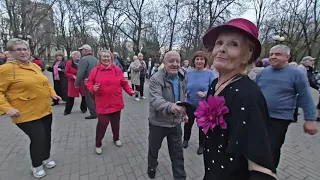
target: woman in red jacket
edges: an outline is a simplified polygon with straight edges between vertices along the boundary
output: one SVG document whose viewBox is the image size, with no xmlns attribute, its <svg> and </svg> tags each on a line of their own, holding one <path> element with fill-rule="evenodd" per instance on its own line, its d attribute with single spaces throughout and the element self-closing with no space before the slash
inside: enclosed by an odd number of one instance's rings
<svg viewBox="0 0 320 180">
<path fill-rule="evenodd" d="M 66 107 L 65 105 L 64 115 L 67 115 L 71 113 L 74 103 L 74 99 L 75 97 L 79 97 L 79 93 L 80 94 L 82 98 L 80 108 L 82 112 L 82 113 L 86 113 L 87 109 L 85 98 L 84 84 L 81 84 L 79 88 L 75 88 L 74 84 L 76 77 L 76 73 L 77 75 L 79 61 L 81 57 L 81 53 L 78 51 L 73 51 L 71 54 L 71 58 L 73 59 L 66 62 L 65 73 L 68 79 L 68 97 L 66 101 Z"/>
<path fill-rule="evenodd" d="M 121 111 L 124 107 L 124 103 L 122 93 L 123 88 L 128 94 L 132 96 L 137 94 L 137 92 L 133 91 L 124 77 L 122 70 L 114 64 L 114 58 L 112 53 L 108 50 L 104 50 L 99 53 L 99 65 L 91 71 L 87 81 L 86 85 L 89 91 L 95 95 L 95 100 L 96 110 L 98 117 L 98 121 L 96 131 L 96 153 L 100 155 L 102 152 L 102 140 L 105 134 L 108 125 L 110 121 L 113 134 L 113 138 L 114 142 L 118 147 L 121 146 L 121 142 L 119 139 L 120 117 Z"/>
</svg>

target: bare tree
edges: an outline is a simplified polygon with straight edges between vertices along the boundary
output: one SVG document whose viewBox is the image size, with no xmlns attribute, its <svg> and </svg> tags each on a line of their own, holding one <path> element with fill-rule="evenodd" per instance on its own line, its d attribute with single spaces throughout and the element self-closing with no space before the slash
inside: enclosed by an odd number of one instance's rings
<svg viewBox="0 0 320 180">
<path fill-rule="evenodd" d="M 267 15 L 270 15 L 271 8 L 275 7 L 276 4 L 280 2 L 280 0 L 252 0 L 253 5 L 254 7 L 256 19 L 256 24 L 258 29 L 260 30 L 260 28 L 265 19 Z"/>
<path fill-rule="evenodd" d="M 112 52 L 114 49 L 114 43 L 116 39 L 116 37 L 118 33 L 118 26 L 120 26 L 119 22 L 120 20 L 121 14 L 113 8 L 117 1 L 110 0 L 104 1 L 96 0 L 94 0 L 90 2 L 92 9 L 95 14 L 94 18 L 99 26 L 98 30 L 99 32 L 102 43 L 103 48 L 109 48 Z"/>
<path fill-rule="evenodd" d="M 9 30 L 12 37 L 17 37 L 21 34 L 24 39 L 28 39 L 30 42 L 30 47 L 33 54 L 35 49 L 42 44 L 50 44 L 52 32 L 48 27 L 53 26 L 52 21 L 53 23 L 52 13 L 53 15 L 52 6 L 55 4 L 56 0 L 42 0 L 35 2 L 28 0 L 4 0 L 4 6 L 6 10 L 8 16 L 9 26 Z M 32 43 L 29 36 L 27 35 L 31 35 L 32 39 Z"/>
<path fill-rule="evenodd" d="M 175 30 L 177 23 L 177 18 L 179 13 L 180 5 L 180 0 L 175 0 L 172 2 L 171 0 L 167 0 L 165 4 L 164 3 L 165 10 L 166 8 L 166 13 L 168 17 L 169 21 L 170 33 L 170 37 L 169 50 L 172 50 L 174 39 Z"/>
<path fill-rule="evenodd" d="M 145 21 L 144 17 L 148 12 L 145 7 L 146 5 L 146 1 L 144 0 L 123 0 L 122 8 L 123 7 L 125 7 L 121 10 L 125 15 L 126 21 L 119 28 L 119 30 L 127 36 L 133 43 L 133 50 L 136 54 L 140 52 L 140 42 L 142 34 L 142 31 L 146 28 L 144 25 L 144 21 Z"/>
</svg>

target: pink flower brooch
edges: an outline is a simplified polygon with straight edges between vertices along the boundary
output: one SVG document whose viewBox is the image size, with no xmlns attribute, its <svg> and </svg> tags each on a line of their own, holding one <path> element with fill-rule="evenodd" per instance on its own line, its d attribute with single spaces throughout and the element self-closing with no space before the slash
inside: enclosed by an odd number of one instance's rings
<svg viewBox="0 0 320 180">
<path fill-rule="evenodd" d="M 225 101 L 224 97 L 210 95 L 207 100 L 208 101 L 200 101 L 199 106 L 197 109 L 194 113 L 194 114 L 197 118 L 197 123 L 198 127 L 202 127 L 205 134 L 210 130 L 214 129 L 216 126 L 220 126 L 220 128 L 225 129 L 227 129 L 227 124 L 224 119 L 223 115 L 229 113 L 229 109 L 225 106 Z"/>
</svg>

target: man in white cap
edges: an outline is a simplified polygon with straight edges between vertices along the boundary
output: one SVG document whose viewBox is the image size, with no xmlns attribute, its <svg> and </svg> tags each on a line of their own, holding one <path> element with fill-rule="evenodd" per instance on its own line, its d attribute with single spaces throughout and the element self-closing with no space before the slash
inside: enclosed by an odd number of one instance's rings
<svg viewBox="0 0 320 180">
<path fill-rule="evenodd" d="M 310 83 L 310 80 L 313 76 L 313 66 L 315 58 L 314 58 L 310 56 L 306 56 L 302 58 L 301 63 L 298 67 L 299 70 L 305 74 L 308 78 L 308 79 Z M 310 85 L 312 86 L 311 83 Z"/>
<path fill-rule="evenodd" d="M 114 62 L 116 66 L 120 67 L 123 72 L 124 68 L 123 70 L 123 64 L 121 62 L 122 60 L 120 58 L 118 53 L 117 52 L 113 52 L 114 58 Z"/>
<path fill-rule="evenodd" d="M 92 69 L 97 66 L 98 62 L 98 60 L 97 58 L 93 56 L 92 49 L 87 43 L 79 48 L 80 51 L 81 49 L 82 57 L 79 62 L 77 75 L 76 78 L 75 83 L 75 87 L 79 87 L 80 85 L 80 83 L 84 83 L 87 79 Z M 97 117 L 95 109 L 94 98 L 94 97 L 85 87 L 85 95 L 86 103 L 90 112 L 90 116 L 85 117 L 85 119 L 96 119 Z"/>
<path fill-rule="evenodd" d="M 310 86 L 311 87 L 316 90 L 320 90 L 319 89 L 316 79 L 314 77 L 313 71 L 313 67 L 315 59 L 316 58 L 314 58 L 310 56 L 306 56 L 302 58 L 301 63 L 298 67 L 299 70 L 305 74 L 308 79 Z M 320 97 L 319 100 L 317 107 L 317 121 L 320 121 Z"/>
</svg>

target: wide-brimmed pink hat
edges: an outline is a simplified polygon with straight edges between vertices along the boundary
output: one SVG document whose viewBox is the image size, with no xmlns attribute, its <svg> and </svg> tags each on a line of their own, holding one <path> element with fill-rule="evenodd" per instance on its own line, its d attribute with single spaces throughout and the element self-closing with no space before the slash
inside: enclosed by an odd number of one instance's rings
<svg viewBox="0 0 320 180">
<path fill-rule="evenodd" d="M 258 39 L 258 29 L 255 24 L 254 24 L 250 21 L 246 19 L 241 18 L 237 18 L 219 26 L 209 29 L 203 37 L 203 43 L 206 49 L 211 50 L 213 49 L 215 44 L 216 40 L 221 32 L 223 32 L 228 29 L 233 29 L 237 30 L 242 33 L 247 37 L 255 44 L 254 52 L 254 61 L 260 56 L 261 50 L 261 45 L 259 40 Z"/>
</svg>

